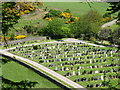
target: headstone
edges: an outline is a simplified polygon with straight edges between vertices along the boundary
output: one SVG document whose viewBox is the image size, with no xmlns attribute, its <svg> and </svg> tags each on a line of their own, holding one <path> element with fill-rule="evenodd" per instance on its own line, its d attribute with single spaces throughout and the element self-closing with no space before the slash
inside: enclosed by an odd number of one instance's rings
<svg viewBox="0 0 120 90">
<path fill-rule="evenodd" d="M 104 80 L 104 78 L 102 74 L 101 76 L 101 80 Z"/>
<path fill-rule="evenodd" d="M 95 72 L 95 73 L 99 73 L 97 69 Z"/>
<path fill-rule="evenodd" d="M 74 72 L 73 70 L 72 75 L 75 75 L 75 71 Z"/>
<path fill-rule="evenodd" d="M 90 65 L 92 63 L 92 59 L 90 59 Z"/>
</svg>

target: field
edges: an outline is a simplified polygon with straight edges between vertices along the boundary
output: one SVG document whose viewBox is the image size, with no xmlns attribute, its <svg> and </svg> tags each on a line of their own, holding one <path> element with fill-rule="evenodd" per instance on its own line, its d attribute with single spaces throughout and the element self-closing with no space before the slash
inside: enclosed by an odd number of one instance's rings
<svg viewBox="0 0 120 90">
<path fill-rule="evenodd" d="M 119 66 L 118 61 L 119 63 L 119 59 L 118 57 L 119 53 L 116 48 L 102 47 L 95 47 L 88 45 L 80 43 L 60 43 L 56 44 L 52 43 L 54 44 L 43 44 L 35 46 L 30 46 L 23 48 L 16 47 L 18 48 L 9 51 L 17 55 L 30 59 L 39 63 L 51 69 L 64 76 L 81 85 L 85 87 L 92 87 L 96 88 L 103 87 L 108 87 L 106 86 L 102 86 L 102 82 L 104 81 L 104 74 L 106 77 L 106 81 L 111 81 L 110 83 L 114 86 L 118 84 L 118 77 L 119 77 L 117 73 L 119 72 Z"/>
<path fill-rule="evenodd" d="M 7 63 L 2 66 L 3 70 L 2 68 L 2 74 L 4 77 L 5 78 L 11 80 L 15 82 L 19 82 L 23 80 L 29 80 L 34 82 L 38 82 L 40 84 L 37 84 L 35 88 L 59 88 L 59 87 L 51 82 L 45 78 L 39 75 L 33 71 L 15 62 L 11 61 Z"/>
<path fill-rule="evenodd" d="M 89 7 L 88 3 L 84 2 L 45 2 L 45 6 L 49 8 L 47 9 L 56 9 L 64 11 L 64 10 L 69 9 L 70 9 L 75 16 L 79 16 L 84 14 L 91 10 L 97 10 L 100 14 L 104 15 L 102 14 L 106 13 L 107 7 L 108 9 L 109 4 L 105 2 L 92 2 L 90 3 L 91 7 L 90 9 L 90 5 Z"/>
</svg>

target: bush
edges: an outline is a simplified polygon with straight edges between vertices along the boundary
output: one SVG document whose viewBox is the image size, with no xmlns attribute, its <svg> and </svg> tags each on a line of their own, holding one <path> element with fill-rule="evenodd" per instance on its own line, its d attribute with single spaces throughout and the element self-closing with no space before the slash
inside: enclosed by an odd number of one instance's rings
<svg viewBox="0 0 120 90">
<path fill-rule="evenodd" d="M 72 12 L 68 9 L 67 8 L 64 12 L 70 13 Z"/>
<path fill-rule="evenodd" d="M 15 35 L 14 34 L 13 32 L 10 36 L 10 40 L 14 40 Z"/>
<path fill-rule="evenodd" d="M 66 27 L 65 26 L 65 22 L 64 24 L 65 21 L 63 19 L 57 18 L 55 19 L 54 19 L 50 22 L 49 23 L 46 28 L 44 28 L 42 29 L 44 33 L 44 35 L 50 36 L 51 38 L 58 39 L 62 38 L 67 37 L 67 35 L 69 31 L 70 30 Z"/>
<path fill-rule="evenodd" d="M 109 40 L 109 38 L 111 38 L 112 33 L 112 29 L 103 29 L 98 32 L 98 36 L 100 40 Z"/>
<path fill-rule="evenodd" d="M 34 48 L 32 49 L 37 50 L 38 48 L 38 46 L 36 45 L 32 47 Z"/>
<path fill-rule="evenodd" d="M 88 39 L 93 42 L 95 41 L 95 38 L 92 36 Z"/>
<path fill-rule="evenodd" d="M 51 9 L 44 17 L 43 19 L 47 18 L 48 16 L 48 18 L 53 17 L 60 17 L 60 15 L 61 11 L 57 10 L 53 10 Z"/>
</svg>

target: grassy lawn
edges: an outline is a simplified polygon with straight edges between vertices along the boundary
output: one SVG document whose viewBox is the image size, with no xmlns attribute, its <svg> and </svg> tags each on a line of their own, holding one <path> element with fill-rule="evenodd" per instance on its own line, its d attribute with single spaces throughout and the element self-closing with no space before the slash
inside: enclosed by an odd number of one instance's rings
<svg viewBox="0 0 120 90">
<path fill-rule="evenodd" d="M 102 14 L 104 14 L 105 13 L 107 8 L 108 8 L 109 4 L 104 2 L 92 2 L 90 3 L 91 7 L 90 9 L 90 5 L 89 7 L 88 3 L 84 2 L 80 3 L 82 2 L 47 2 L 43 3 L 46 4 L 44 5 L 50 9 L 56 9 L 64 11 L 66 9 L 70 9 L 75 16 L 77 16 L 82 15 L 91 10 L 96 10 Z"/>
<path fill-rule="evenodd" d="M 4 77 L 10 80 L 17 82 L 24 80 L 28 80 L 37 82 L 40 84 L 36 85 L 36 88 L 60 88 L 48 80 L 41 76 L 29 69 L 15 62 L 11 61 L 12 62 L 9 62 L 3 65 L 2 68 L 3 68 L 2 71 Z"/>
<path fill-rule="evenodd" d="M 109 28 L 113 30 L 117 29 L 119 26 L 116 24 L 114 24 L 105 28 Z"/>
</svg>

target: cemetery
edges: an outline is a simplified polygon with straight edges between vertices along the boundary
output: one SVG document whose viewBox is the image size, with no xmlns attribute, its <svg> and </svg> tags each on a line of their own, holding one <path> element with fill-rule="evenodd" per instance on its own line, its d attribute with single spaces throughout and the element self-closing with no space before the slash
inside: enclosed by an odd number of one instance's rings
<svg viewBox="0 0 120 90">
<path fill-rule="evenodd" d="M 120 52 L 115 48 L 111 47 L 101 47 L 93 46 L 79 42 L 60 42 L 58 43 L 49 43 L 36 45 L 32 44 L 31 46 L 19 46 L 14 49 L 10 49 L 9 52 L 13 53 L 13 54 L 21 56 L 25 58 L 27 58 L 36 62 L 64 76 L 81 85 L 84 87 L 89 88 L 99 88 L 106 87 L 107 89 L 107 86 L 103 86 L 102 82 L 105 80 L 108 81 L 110 80 L 110 83 L 112 83 L 112 85 L 116 85 L 120 84 L 118 81 L 118 80 L 120 77 L 118 74 L 119 70 L 120 72 L 119 65 L 119 56 Z"/>
</svg>

